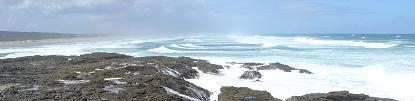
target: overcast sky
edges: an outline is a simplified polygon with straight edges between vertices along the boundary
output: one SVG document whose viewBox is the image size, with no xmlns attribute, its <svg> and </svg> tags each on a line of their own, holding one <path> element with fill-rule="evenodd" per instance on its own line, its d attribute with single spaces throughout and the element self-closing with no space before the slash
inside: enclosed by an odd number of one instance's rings
<svg viewBox="0 0 415 101">
<path fill-rule="evenodd" d="M 0 30 L 17 31 L 63 32 L 64 33 L 91 33 L 136 34 L 195 34 L 205 33 L 222 34 L 238 34 L 251 33 L 272 34 L 307 33 L 385 33 L 400 34 L 415 33 L 415 0 L 0 0 Z"/>
</svg>

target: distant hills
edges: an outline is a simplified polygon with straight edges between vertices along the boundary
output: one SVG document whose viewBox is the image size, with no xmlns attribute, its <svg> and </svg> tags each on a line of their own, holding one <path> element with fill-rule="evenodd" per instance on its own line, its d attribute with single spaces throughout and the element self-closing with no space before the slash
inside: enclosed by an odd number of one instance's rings
<svg viewBox="0 0 415 101">
<path fill-rule="evenodd" d="M 89 35 L 73 34 L 68 34 L 56 33 L 38 32 L 24 32 L 6 31 L 0 31 L 0 41 L 17 41 L 34 40 L 39 40 L 50 39 L 67 38 L 74 38 L 83 36 L 87 36 Z"/>
</svg>

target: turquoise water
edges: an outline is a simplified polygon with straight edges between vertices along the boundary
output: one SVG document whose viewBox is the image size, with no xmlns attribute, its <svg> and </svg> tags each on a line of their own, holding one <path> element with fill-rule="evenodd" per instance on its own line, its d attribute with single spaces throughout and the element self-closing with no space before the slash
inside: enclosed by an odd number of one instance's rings
<svg viewBox="0 0 415 101">
<path fill-rule="evenodd" d="M 394 34 L 302 34 L 298 35 L 288 34 L 286 35 L 230 35 L 218 37 L 183 37 L 145 41 L 137 39 L 131 39 L 109 40 L 90 43 L 79 43 L 56 45 L 35 46 L 31 47 L 6 48 L 0 49 L 0 58 L 9 58 L 34 55 L 78 55 L 83 53 L 98 52 L 114 52 L 128 54 L 138 56 L 161 55 L 174 56 L 186 56 L 204 58 L 208 57 L 225 58 L 233 58 L 240 61 L 262 61 L 266 60 L 273 61 L 297 61 L 314 63 L 318 64 L 333 65 L 352 68 L 357 68 L 375 64 L 388 63 L 398 65 L 390 68 L 399 68 L 407 70 L 413 70 L 415 66 L 415 35 L 409 34 L 404 34 L 400 35 Z"/>
<path fill-rule="evenodd" d="M 84 51 L 92 52 L 97 51 L 119 52 L 126 53 L 146 55 L 166 55 L 171 56 L 216 57 L 234 57 L 248 60 L 253 57 L 261 58 L 262 57 L 275 57 L 273 56 L 288 58 L 291 60 L 301 59 L 303 61 L 312 61 L 326 64 L 350 67 L 359 67 L 379 63 L 398 61 L 403 61 L 414 62 L 415 58 L 415 35 L 396 35 L 388 34 L 366 35 L 359 34 L 359 35 L 344 34 L 340 35 L 322 35 L 285 35 L 239 36 L 213 37 L 203 37 L 181 38 L 149 42 L 133 43 L 123 44 L 127 47 L 117 48 L 96 48 L 84 49 Z M 415 67 L 414 65 L 402 65 L 408 68 Z"/>
</svg>

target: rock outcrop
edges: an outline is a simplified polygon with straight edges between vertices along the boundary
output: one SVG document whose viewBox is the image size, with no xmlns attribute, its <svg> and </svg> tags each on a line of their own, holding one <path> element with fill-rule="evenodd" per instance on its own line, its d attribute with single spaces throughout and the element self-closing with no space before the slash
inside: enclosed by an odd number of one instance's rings
<svg viewBox="0 0 415 101">
<path fill-rule="evenodd" d="M 0 100 L 136 100 L 140 101 L 145 100 L 166 100 L 182 100 L 187 101 L 191 100 L 210 101 L 209 97 L 211 92 L 198 86 L 184 80 L 198 78 L 199 73 L 193 67 L 205 72 L 219 73 L 220 66 L 211 64 L 204 60 L 198 60 L 186 57 L 166 57 L 162 56 L 142 57 L 133 57 L 120 54 L 110 53 L 94 53 L 78 56 L 33 56 L 9 59 L 0 59 Z"/>
<path fill-rule="evenodd" d="M 247 63 L 242 63 L 241 68 L 246 68 L 251 70 L 256 69 L 257 66 L 265 65 L 262 63 L 257 63 L 249 62 Z"/>
<path fill-rule="evenodd" d="M 291 72 L 295 70 L 296 70 L 300 73 L 310 74 L 314 74 L 310 71 L 305 69 L 298 69 L 278 62 L 272 63 L 267 64 L 263 63 L 248 62 L 244 63 L 233 62 L 229 62 L 227 63 L 233 65 L 237 64 L 241 64 L 240 65 L 241 68 L 245 68 L 249 70 L 259 70 L 257 71 L 264 70 L 281 70 L 285 72 Z"/>
<path fill-rule="evenodd" d="M 292 72 L 294 70 L 298 70 L 299 73 L 312 74 L 314 74 L 310 71 L 305 69 L 299 69 L 283 64 L 278 62 L 266 64 L 262 63 L 256 63 L 252 62 L 242 63 L 232 62 L 230 62 L 228 63 L 233 65 L 236 64 L 241 64 L 241 68 L 245 68 L 249 70 L 281 70 L 285 72 Z"/>
<path fill-rule="evenodd" d="M 301 96 L 293 96 L 285 100 L 286 101 L 397 101 L 397 100 L 386 98 L 371 97 L 367 95 L 363 94 L 354 94 L 350 93 L 347 91 L 333 91 L 335 92 L 323 93 L 314 93 L 308 94 Z M 246 87 L 231 87 L 225 86 L 221 88 L 221 92 L 218 97 L 218 101 L 282 101 L 281 99 L 275 98 L 269 93 L 265 91 L 263 91 L 253 90 Z"/>
<path fill-rule="evenodd" d="M 301 96 L 294 96 L 287 99 L 286 101 L 397 101 L 397 100 L 385 98 L 370 97 L 370 96 L 363 94 L 354 94 L 350 93 L 347 91 L 333 91 L 335 92 L 323 93 L 316 93 L 308 94 Z"/>
<path fill-rule="evenodd" d="M 294 68 L 284 64 L 277 62 L 273 63 L 268 64 L 270 65 L 265 65 L 257 67 L 257 70 L 274 70 L 278 69 L 283 71 L 286 72 L 292 72 L 294 70 L 299 70 L 299 73 L 313 74 L 313 73 L 305 69 L 300 69 Z"/>
<path fill-rule="evenodd" d="M 265 91 L 253 90 L 249 88 L 245 87 L 227 87 L 225 86 L 220 89 L 221 93 L 218 96 L 218 101 L 282 101 L 282 100 L 275 98 L 268 92 Z"/>
<path fill-rule="evenodd" d="M 245 71 L 240 77 L 240 79 L 255 79 L 263 77 L 262 76 L 260 72 L 256 71 Z"/>
<path fill-rule="evenodd" d="M 77 56 L 58 56 L 54 55 L 46 56 L 31 56 L 18 58 L 4 59 L 0 59 L 0 101 L 33 100 L 73 100 L 77 101 L 82 100 L 106 100 L 151 101 L 209 101 L 215 99 L 209 99 L 212 93 L 205 89 L 186 81 L 185 79 L 196 79 L 200 76 L 198 70 L 205 73 L 218 74 L 223 67 L 219 65 L 212 64 L 207 61 L 194 59 L 187 57 L 169 57 L 161 56 L 139 57 L 133 57 L 125 55 L 112 53 L 94 53 Z M 363 94 L 352 94 L 346 91 L 337 91 L 339 92 L 321 93 L 315 93 L 291 97 L 286 101 L 397 101 L 392 99 L 371 97 Z M 246 87 L 222 87 L 219 96 L 218 101 L 281 101 L 265 91 L 252 90 Z M 274 63 L 267 65 L 259 63 L 245 63 L 243 67 L 261 70 L 267 70 L 280 69 L 289 72 L 293 70 L 298 70 L 303 73 L 311 73 L 310 71 L 302 69 L 298 69 L 279 63 Z M 262 77 L 259 71 L 252 70 L 248 70 L 239 78 L 244 79 L 258 79 Z"/>
</svg>

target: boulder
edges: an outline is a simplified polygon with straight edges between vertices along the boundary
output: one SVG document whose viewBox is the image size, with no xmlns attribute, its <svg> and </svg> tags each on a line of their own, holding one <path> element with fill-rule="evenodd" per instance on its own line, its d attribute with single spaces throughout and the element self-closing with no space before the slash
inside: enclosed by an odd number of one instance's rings
<svg viewBox="0 0 415 101">
<path fill-rule="evenodd" d="M 299 71 L 299 73 L 312 74 L 314 74 L 310 71 L 305 69 L 298 69 Z"/>
<path fill-rule="evenodd" d="M 291 70 L 295 70 L 295 68 L 289 66 L 284 64 L 278 63 L 280 62 L 274 62 L 276 63 L 271 63 L 268 65 L 257 67 L 258 70 L 274 70 L 278 69 L 286 72 L 291 72 Z"/>
<path fill-rule="evenodd" d="M 370 97 L 370 96 L 363 94 L 354 94 L 350 93 L 347 91 L 332 91 L 334 92 L 324 93 L 316 93 L 308 94 L 301 96 L 293 96 L 287 99 L 286 101 L 397 101 L 397 100 L 385 98 Z"/>
<path fill-rule="evenodd" d="M 275 98 L 268 92 L 265 91 L 253 90 L 249 88 L 245 87 L 235 87 L 229 86 L 231 87 L 225 86 L 220 89 L 221 93 L 218 96 L 218 101 L 282 101 L 282 100 Z"/>
<path fill-rule="evenodd" d="M 261 73 L 257 71 L 245 71 L 240 77 L 240 79 L 257 79 L 262 77 Z"/>
<path fill-rule="evenodd" d="M 268 64 L 270 65 L 265 65 L 257 67 L 257 70 L 281 70 L 285 72 L 292 72 L 294 70 L 299 70 L 299 73 L 312 74 L 314 74 L 310 71 L 305 69 L 298 69 L 284 64 L 277 62 L 273 63 Z"/>
<path fill-rule="evenodd" d="M 242 63 L 241 68 L 246 68 L 252 70 L 256 68 L 258 66 L 265 65 L 263 63 L 259 63 L 250 62 L 246 63 Z"/>
</svg>

